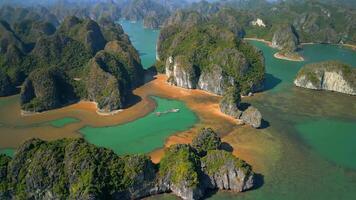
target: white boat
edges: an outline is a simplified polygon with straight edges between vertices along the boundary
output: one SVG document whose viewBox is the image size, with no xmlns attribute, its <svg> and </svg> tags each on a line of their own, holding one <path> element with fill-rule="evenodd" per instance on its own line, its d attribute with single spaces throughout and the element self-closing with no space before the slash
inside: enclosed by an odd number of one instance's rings
<svg viewBox="0 0 356 200">
<path fill-rule="evenodd" d="M 162 112 L 158 112 L 154 113 L 158 116 L 161 116 L 162 114 L 175 113 L 179 112 L 181 110 L 179 109 L 172 109 L 165 111 Z"/>
</svg>

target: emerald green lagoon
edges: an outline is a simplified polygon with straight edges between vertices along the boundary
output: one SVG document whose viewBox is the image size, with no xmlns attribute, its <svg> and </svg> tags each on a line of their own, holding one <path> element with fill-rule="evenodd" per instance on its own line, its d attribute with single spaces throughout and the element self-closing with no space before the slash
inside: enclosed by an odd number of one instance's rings
<svg viewBox="0 0 356 200">
<path fill-rule="evenodd" d="M 109 148 L 118 154 L 148 153 L 158 148 L 163 147 L 166 138 L 174 133 L 186 130 L 193 126 L 197 122 L 197 118 L 195 114 L 187 108 L 185 104 L 179 101 L 165 99 L 157 97 L 150 97 L 154 99 L 157 105 L 155 111 L 142 118 L 132 122 L 121 125 L 108 127 L 96 128 L 88 126 L 80 130 L 80 131 L 86 140 L 96 145 Z M 156 112 L 166 112 L 172 109 L 179 109 L 179 112 L 169 112 L 158 116 Z"/>
<path fill-rule="evenodd" d="M 315 121 L 311 121 L 302 123 L 296 126 L 298 131 L 306 142 L 318 152 L 327 159 L 334 162 L 347 167 L 351 168 L 356 169 L 356 159 L 352 159 L 356 154 L 356 125 L 355 121 L 353 122 L 347 122 L 334 120 L 322 119 L 316 119 Z"/>
<path fill-rule="evenodd" d="M 155 63 L 156 59 L 156 43 L 158 39 L 159 34 L 159 30 L 147 29 L 143 27 L 143 22 L 141 21 L 133 22 L 126 20 L 120 20 L 119 22 L 123 28 L 126 33 L 130 36 L 130 39 L 133 44 L 138 51 L 140 55 L 142 64 L 145 69 L 146 67 L 146 69 L 150 67 Z"/>
</svg>

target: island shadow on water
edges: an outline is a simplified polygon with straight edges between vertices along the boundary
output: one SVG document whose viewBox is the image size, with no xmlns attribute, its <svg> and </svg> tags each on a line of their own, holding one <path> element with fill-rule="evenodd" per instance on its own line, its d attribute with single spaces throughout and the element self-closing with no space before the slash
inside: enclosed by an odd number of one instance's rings
<svg viewBox="0 0 356 200">
<path fill-rule="evenodd" d="M 282 80 L 278 78 L 271 74 L 267 73 L 265 73 L 264 87 L 264 91 L 272 90 L 274 88 L 282 82 Z"/>
<path fill-rule="evenodd" d="M 257 173 L 254 174 L 253 182 L 254 180 L 254 185 L 250 190 L 246 191 L 246 192 L 259 189 L 260 188 L 264 185 L 264 175 Z M 230 192 L 228 191 L 224 191 L 223 189 L 223 191 L 216 189 L 212 190 L 209 190 L 206 194 L 202 199 L 208 199 L 212 197 L 214 197 L 214 195 L 215 195 L 219 192 Z"/>
</svg>

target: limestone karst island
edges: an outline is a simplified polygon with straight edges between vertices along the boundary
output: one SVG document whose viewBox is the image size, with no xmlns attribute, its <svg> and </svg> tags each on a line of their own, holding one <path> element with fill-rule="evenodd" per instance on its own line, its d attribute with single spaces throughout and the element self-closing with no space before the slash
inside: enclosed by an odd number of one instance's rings
<svg viewBox="0 0 356 200">
<path fill-rule="evenodd" d="M 356 0 L 0 0 L 0 200 L 179 200 L 356 200 Z"/>
</svg>

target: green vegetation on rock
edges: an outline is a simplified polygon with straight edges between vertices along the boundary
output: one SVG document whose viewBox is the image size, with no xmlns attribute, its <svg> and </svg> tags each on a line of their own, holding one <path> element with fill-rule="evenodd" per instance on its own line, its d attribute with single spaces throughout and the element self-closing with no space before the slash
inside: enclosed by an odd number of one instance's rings
<svg viewBox="0 0 356 200">
<path fill-rule="evenodd" d="M 327 90 L 339 92 L 354 95 L 356 95 L 356 70 L 350 66 L 346 64 L 342 63 L 338 61 L 324 61 L 326 62 L 314 63 L 303 66 L 298 73 L 294 83 L 296 86 L 301 87 L 312 89 L 323 90 Z"/>
<path fill-rule="evenodd" d="M 203 170 L 208 174 L 211 176 L 222 171 L 227 171 L 226 166 L 227 168 L 230 164 L 232 165 L 236 168 L 241 169 L 245 174 L 249 174 L 252 173 L 252 167 L 244 161 L 238 158 L 237 158 L 230 153 L 225 151 L 213 150 L 211 150 L 207 152 L 207 154 L 201 160 L 201 161 L 204 165 L 204 166 Z"/>
<path fill-rule="evenodd" d="M 65 79 L 64 75 L 59 71 L 54 69 L 48 68 L 41 68 L 33 71 L 26 80 L 22 89 L 21 94 L 21 102 L 23 110 L 38 112 L 55 108 L 67 103 L 71 100 L 75 99 L 75 96 L 73 92 L 72 88 Z"/>
<path fill-rule="evenodd" d="M 184 184 L 189 187 L 196 187 L 199 183 L 199 176 L 198 172 L 199 168 L 199 157 L 195 154 L 193 149 L 188 145 L 174 145 L 165 151 L 165 155 L 160 162 L 159 173 L 161 177 L 166 177 L 168 176 L 172 183 L 178 185 Z"/>
<path fill-rule="evenodd" d="M 207 151 L 211 150 L 215 150 L 219 148 L 221 144 L 221 141 L 217 134 L 210 128 L 202 128 L 198 134 L 193 140 L 192 143 L 192 147 L 193 147 L 201 154 L 205 155 Z"/>
<path fill-rule="evenodd" d="M 260 89 L 264 76 L 264 60 L 261 52 L 238 38 L 235 33 L 231 31 L 228 27 L 220 24 L 213 20 L 205 20 L 203 16 L 195 12 L 178 12 L 165 22 L 165 26 L 162 28 L 158 44 L 158 53 L 160 61 L 165 62 L 176 63 L 178 58 L 182 57 L 198 69 L 198 73 L 194 74 L 193 80 L 200 80 L 196 83 L 184 84 L 184 77 L 182 77 L 187 71 L 183 63 L 178 66 L 182 72 L 181 74 L 173 74 L 172 77 L 178 82 L 182 82 L 177 80 L 183 79 L 183 85 L 191 85 L 195 88 L 197 88 L 220 94 L 229 87 L 239 84 L 243 94 Z M 216 82 L 218 77 L 210 78 L 214 74 L 213 70 L 220 71 L 220 75 L 226 80 L 221 83 Z M 212 91 L 211 84 L 218 85 L 220 91 Z M 166 73 L 171 74 L 170 69 L 167 70 L 167 63 L 166 65 Z M 212 79 L 210 83 L 208 79 Z"/>
<path fill-rule="evenodd" d="M 228 89 L 228 90 L 225 94 L 220 102 L 219 107 L 220 107 L 220 111 L 235 118 L 239 118 L 241 116 L 241 112 L 239 109 L 240 104 L 241 100 L 241 95 L 240 90 L 236 87 L 232 87 Z"/>
<path fill-rule="evenodd" d="M 32 139 L 26 142 L 18 148 L 13 158 L 0 154 L 0 197 L 5 200 L 10 199 L 127 199 L 138 199 L 159 193 L 171 192 L 185 199 L 197 199 L 202 198 L 207 189 L 225 189 L 240 192 L 250 189 L 253 185 L 253 173 L 250 166 L 230 153 L 217 149 L 221 141 L 211 129 L 204 129 L 204 133 L 200 133 L 199 139 L 194 139 L 200 144 L 204 143 L 204 149 L 208 151 L 204 157 L 198 154 L 196 149 L 190 145 L 184 144 L 173 145 L 167 149 L 160 163 L 156 165 L 145 155 L 132 155 L 118 156 L 113 151 L 95 146 L 86 142 L 82 139 L 64 139 L 48 142 L 37 139 Z M 217 182 L 230 186 L 222 188 Z M 229 175 L 229 180 L 221 178 Z"/>
<path fill-rule="evenodd" d="M 26 111 L 34 111 L 39 112 L 60 107 L 66 104 L 83 99 L 97 101 L 99 109 L 109 112 L 123 107 L 132 89 L 142 84 L 143 70 L 138 52 L 135 49 L 119 24 L 115 24 L 109 17 L 101 17 L 100 24 L 90 19 L 83 19 L 73 16 L 66 17 L 56 30 L 55 26 L 46 20 L 41 21 L 41 17 L 27 18 L 13 21 L 5 16 L 0 15 L 12 24 L 0 20 L 0 63 L 1 81 L 0 96 L 14 94 L 16 86 L 23 84 L 22 93 L 22 109 Z M 16 18 L 16 12 L 28 11 L 22 9 L 16 10 L 9 7 L 4 10 Z M 93 70 L 93 65 L 97 66 L 97 71 Z M 97 88 L 92 86 L 98 86 L 106 88 Z"/>
</svg>

